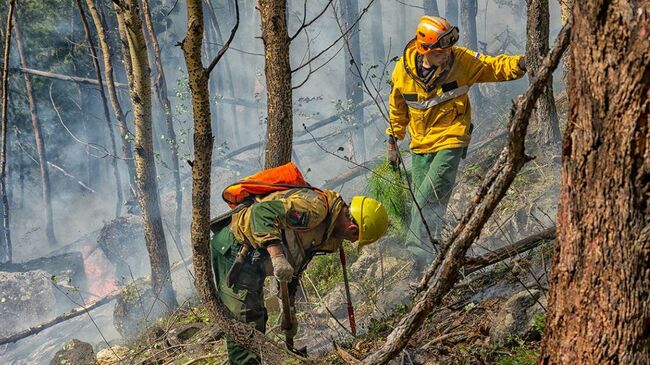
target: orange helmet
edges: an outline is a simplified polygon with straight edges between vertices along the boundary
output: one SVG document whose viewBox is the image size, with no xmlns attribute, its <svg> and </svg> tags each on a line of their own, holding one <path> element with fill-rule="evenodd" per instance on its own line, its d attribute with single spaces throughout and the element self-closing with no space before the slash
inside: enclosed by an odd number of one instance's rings
<svg viewBox="0 0 650 365">
<path fill-rule="evenodd" d="M 444 18 L 432 16 L 422 16 L 416 30 L 416 48 L 417 52 L 423 55 L 427 54 L 433 51 L 438 51 L 452 46 L 459 40 L 459 31 L 456 26 L 452 26 L 450 22 Z"/>
</svg>

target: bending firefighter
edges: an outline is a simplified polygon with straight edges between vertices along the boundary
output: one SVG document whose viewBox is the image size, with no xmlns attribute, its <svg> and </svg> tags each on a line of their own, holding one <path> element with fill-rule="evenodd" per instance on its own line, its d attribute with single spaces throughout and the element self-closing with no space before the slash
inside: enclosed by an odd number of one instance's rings
<svg viewBox="0 0 650 365">
<path fill-rule="evenodd" d="M 392 88 L 389 101 L 390 113 L 390 124 L 386 132 L 389 136 L 388 160 L 395 167 L 399 162 L 396 141 L 404 139 L 407 129 L 411 137 L 410 146 L 412 153 L 412 180 L 417 203 L 421 208 L 434 240 L 439 240 L 447 206 L 455 180 L 459 163 L 470 141 L 471 125 L 471 110 L 468 95 L 469 88 L 476 83 L 506 81 L 520 78 L 526 73 L 524 56 L 489 56 L 455 45 L 459 37 L 459 30 L 445 19 L 431 16 L 423 16 L 416 29 L 416 37 L 408 43 L 401 58 L 397 61 L 392 77 Z M 413 203 L 410 226 L 406 242 L 408 250 L 416 259 L 416 267 L 420 268 L 433 258 L 433 249 L 424 228 L 417 205 Z"/>
<path fill-rule="evenodd" d="M 212 262 L 219 297 L 234 316 L 241 321 L 253 324 L 257 330 L 264 332 L 266 328 L 267 314 L 264 304 L 264 278 L 273 275 L 279 283 L 279 287 L 289 291 L 288 298 L 282 298 L 287 307 L 291 307 L 290 322 L 291 326 L 283 328 L 288 339 L 293 338 L 297 331 L 297 324 L 293 308 L 296 288 L 301 274 L 316 254 L 337 252 L 345 239 L 357 243 L 360 247 L 374 242 L 384 234 L 388 226 L 388 216 L 382 204 L 375 200 L 361 196 L 354 197 L 349 207 L 335 191 L 306 188 L 291 188 L 256 197 L 253 204 L 238 210 L 228 219 L 212 224 L 214 235 L 211 241 Z M 226 341 L 230 364 L 260 364 L 260 357 L 227 337 Z M 284 310 L 280 318 L 286 318 Z"/>
</svg>

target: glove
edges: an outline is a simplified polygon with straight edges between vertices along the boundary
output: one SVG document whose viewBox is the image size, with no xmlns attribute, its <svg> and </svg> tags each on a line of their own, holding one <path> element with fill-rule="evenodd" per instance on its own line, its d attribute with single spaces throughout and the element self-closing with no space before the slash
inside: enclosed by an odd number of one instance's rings
<svg viewBox="0 0 650 365">
<path fill-rule="evenodd" d="M 291 327 L 288 329 L 283 329 L 283 331 L 286 337 L 293 338 L 296 336 L 299 327 L 296 314 L 295 313 L 295 307 L 294 309 L 292 305 L 291 320 Z M 280 314 L 278 318 L 279 318 L 281 322 L 283 317 L 284 318 L 283 308 L 284 307 L 280 306 Z"/>
<path fill-rule="evenodd" d="M 396 144 L 392 138 L 391 136 L 390 138 L 387 147 L 387 158 L 389 163 L 392 167 L 396 169 L 398 167 L 399 163 L 399 158 Z"/>
<path fill-rule="evenodd" d="M 271 260 L 273 268 L 273 273 L 276 279 L 281 282 L 287 282 L 291 281 L 294 271 L 291 265 L 283 255 L 279 255 L 275 256 L 271 256 Z"/>
<path fill-rule="evenodd" d="M 526 71 L 527 71 L 526 65 L 526 61 L 525 57 L 521 57 L 518 62 L 518 66 L 521 70 Z"/>
</svg>

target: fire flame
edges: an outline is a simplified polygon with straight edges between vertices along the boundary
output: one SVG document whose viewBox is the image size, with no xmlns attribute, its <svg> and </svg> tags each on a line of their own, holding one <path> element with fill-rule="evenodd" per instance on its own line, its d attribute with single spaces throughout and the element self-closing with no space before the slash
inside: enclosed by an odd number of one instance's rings
<svg viewBox="0 0 650 365">
<path fill-rule="evenodd" d="M 88 243 L 84 243 L 81 248 L 84 264 L 84 270 L 86 275 L 90 296 L 84 299 L 87 302 L 93 302 L 113 292 L 118 289 L 116 282 L 115 272 L 114 268 L 101 249 L 92 246 Z"/>
</svg>

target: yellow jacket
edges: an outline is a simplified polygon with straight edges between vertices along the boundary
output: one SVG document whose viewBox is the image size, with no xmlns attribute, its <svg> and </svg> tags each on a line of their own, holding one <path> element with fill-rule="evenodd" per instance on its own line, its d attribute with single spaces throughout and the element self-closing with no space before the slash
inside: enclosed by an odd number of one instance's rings
<svg viewBox="0 0 650 365">
<path fill-rule="evenodd" d="M 417 77 L 415 64 L 416 54 L 414 39 L 407 45 L 403 56 L 397 61 L 392 77 L 392 88 L 389 99 L 390 125 L 385 132 L 400 140 L 404 139 L 407 125 L 411 137 L 410 148 L 414 153 L 432 153 L 444 149 L 468 146 L 470 141 L 469 128 L 471 117 L 471 110 L 467 90 L 475 83 L 505 81 L 521 78 L 526 72 L 517 66 L 521 56 L 498 55 L 493 57 L 475 52 L 462 47 L 453 46 L 451 64 L 448 68 L 438 67 L 430 81 L 430 93 L 426 90 L 423 82 Z"/>
</svg>

